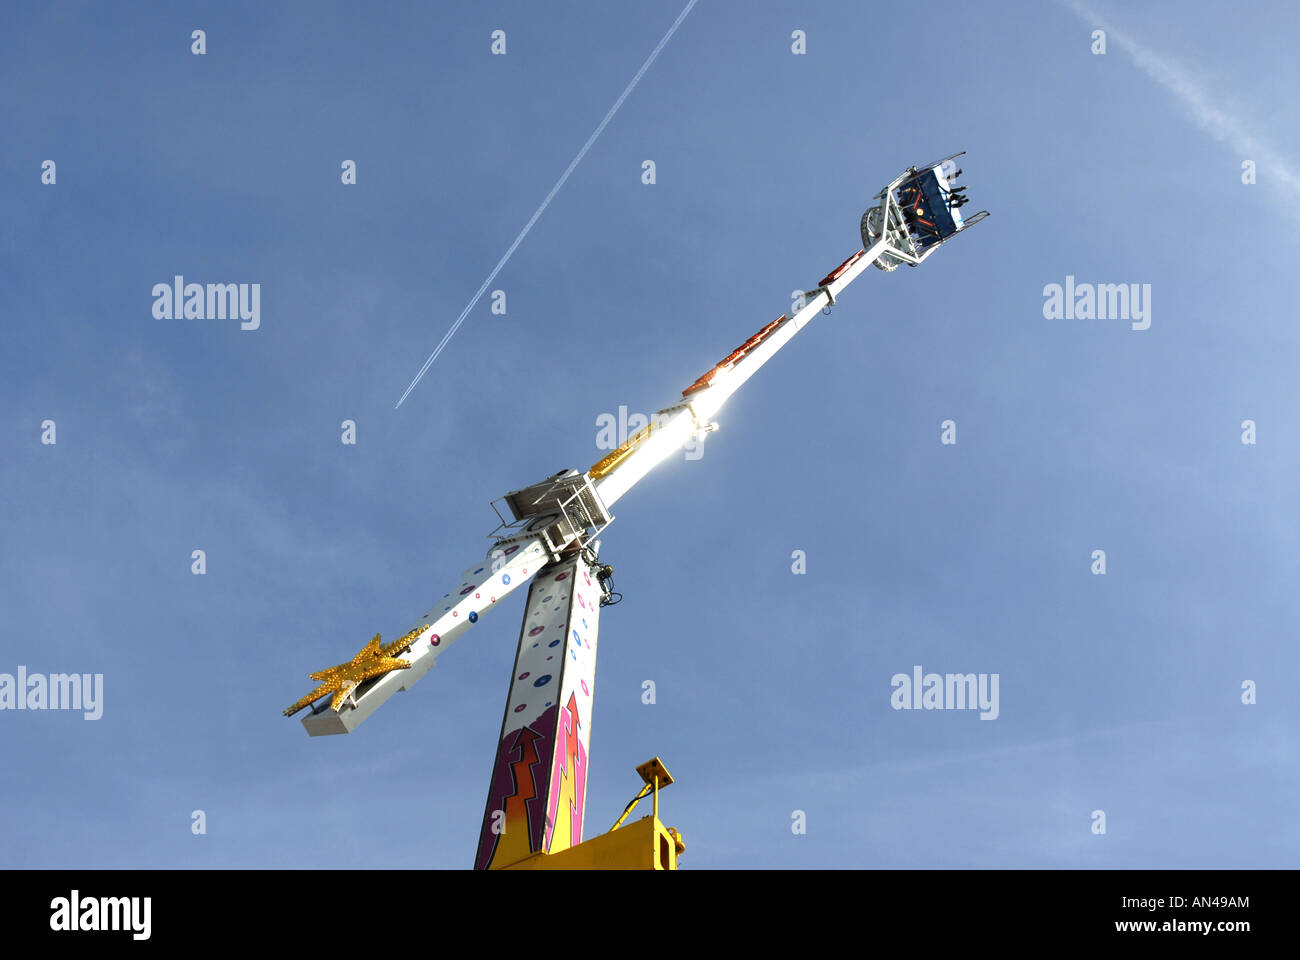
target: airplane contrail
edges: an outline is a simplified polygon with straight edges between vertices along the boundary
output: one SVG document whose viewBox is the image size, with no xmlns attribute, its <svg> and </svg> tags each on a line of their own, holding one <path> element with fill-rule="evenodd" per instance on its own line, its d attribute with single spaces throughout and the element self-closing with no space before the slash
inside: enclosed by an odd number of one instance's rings
<svg viewBox="0 0 1300 960">
<path fill-rule="evenodd" d="M 429 357 L 396 404 L 395 409 L 399 408 L 442 351 L 492 282 L 510 258 L 604 129 L 658 56 L 661 51 L 699 0 L 690 0 L 617 99 L 520 232 Z"/>
<path fill-rule="evenodd" d="M 1066 4 L 1081 18 L 1106 31 L 1108 36 L 1126 52 L 1140 69 L 1180 100 L 1200 128 L 1222 143 L 1226 143 L 1238 151 L 1244 159 L 1255 159 L 1258 167 L 1265 169 L 1275 184 L 1290 188 L 1293 193 L 1286 197 L 1292 203 L 1291 214 L 1300 217 L 1300 180 L 1277 152 L 1248 131 L 1238 119 L 1216 104 L 1196 81 L 1193 74 L 1173 60 L 1139 43 L 1129 35 L 1107 23 L 1081 0 L 1064 0 Z"/>
</svg>

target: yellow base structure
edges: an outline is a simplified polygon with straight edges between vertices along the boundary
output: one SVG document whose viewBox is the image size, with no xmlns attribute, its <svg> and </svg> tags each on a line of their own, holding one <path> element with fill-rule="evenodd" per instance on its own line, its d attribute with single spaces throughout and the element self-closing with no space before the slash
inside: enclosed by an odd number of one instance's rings
<svg viewBox="0 0 1300 960">
<path fill-rule="evenodd" d="M 678 855 L 684 851 L 684 844 L 675 830 L 665 827 L 659 819 L 651 815 L 556 853 L 540 852 L 500 869 L 606 870 L 611 869 L 646 870 L 676 870 Z"/>
</svg>

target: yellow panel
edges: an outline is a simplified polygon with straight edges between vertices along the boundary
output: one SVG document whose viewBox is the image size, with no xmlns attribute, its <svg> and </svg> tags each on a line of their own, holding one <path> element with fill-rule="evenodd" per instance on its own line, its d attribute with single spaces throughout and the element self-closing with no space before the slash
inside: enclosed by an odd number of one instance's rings
<svg viewBox="0 0 1300 960">
<path fill-rule="evenodd" d="M 646 817 L 628 825 L 585 841 L 575 846 L 555 854 L 537 853 L 503 869 L 530 869 L 587 870 L 596 869 L 677 870 L 678 840 L 656 817 Z"/>
<path fill-rule="evenodd" d="M 592 466 L 588 472 L 589 477 L 594 481 L 608 474 L 631 453 L 634 448 L 649 437 L 658 424 L 653 422 L 642 429 L 605 457 Z"/>
</svg>

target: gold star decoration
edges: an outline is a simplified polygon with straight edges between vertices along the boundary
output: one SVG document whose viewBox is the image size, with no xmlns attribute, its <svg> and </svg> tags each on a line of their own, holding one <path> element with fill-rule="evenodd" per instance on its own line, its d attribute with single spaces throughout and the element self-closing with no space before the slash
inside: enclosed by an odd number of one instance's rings
<svg viewBox="0 0 1300 960">
<path fill-rule="evenodd" d="M 319 682 L 320 686 L 284 710 L 284 716 L 290 716 L 328 694 L 334 694 L 329 707 L 336 712 L 362 682 L 397 669 L 409 669 L 410 662 L 398 659 L 398 654 L 406 650 L 427 625 L 421 625 L 395 641 L 381 646 L 381 634 L 376 634 L 352 660 L 309 675 L 311 679 Z"/>
</svg>

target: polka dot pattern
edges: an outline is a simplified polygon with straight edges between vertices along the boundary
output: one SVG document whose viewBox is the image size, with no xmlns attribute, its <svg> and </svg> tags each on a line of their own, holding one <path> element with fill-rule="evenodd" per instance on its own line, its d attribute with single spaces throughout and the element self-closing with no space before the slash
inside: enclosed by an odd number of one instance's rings
<svg viewBox="0 0 1300 960">
<path fill-rule="evenodd" d="M 534 723 L 557 703 L 563 706 L 572 703 L 575 714 L 577 735 L 586 751 L 591 721 L 599 605 L 599 584 L 579 559 L 571 559 L 559 568 L 544 569 L 530 588 L 507 708 L 506 736 Z M 548 698 L 537 699 L 539 689 L 552 693 Z M 567 713 L 561 709 L 556 718 Z"/>
</svg>

